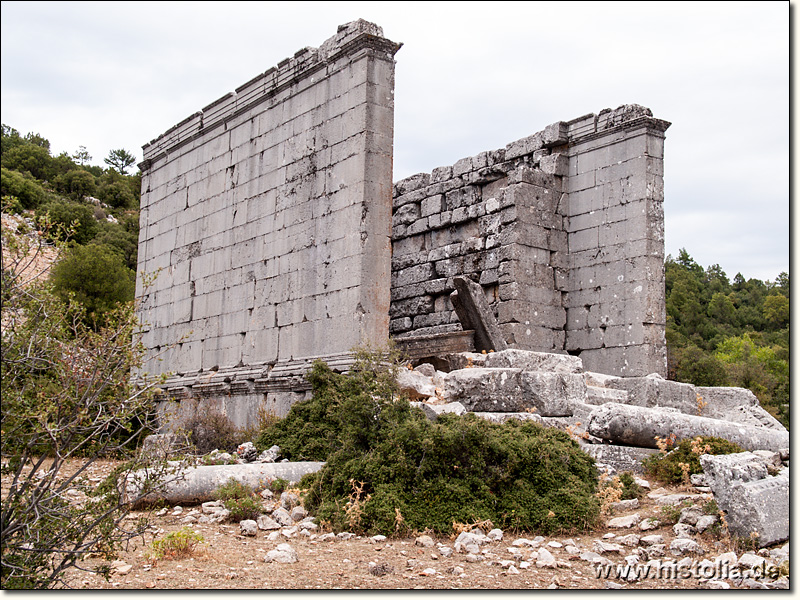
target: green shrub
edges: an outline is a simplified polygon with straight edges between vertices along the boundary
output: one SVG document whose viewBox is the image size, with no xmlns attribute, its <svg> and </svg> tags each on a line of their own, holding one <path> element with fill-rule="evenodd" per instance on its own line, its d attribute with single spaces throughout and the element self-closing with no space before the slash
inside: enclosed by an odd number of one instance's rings
<svg viewBox="0 0 800 600">
<path fill-rule="evenodd" d="M 619 474 L 619 480 L 622 486 L 621 500 L 635 499 L 639 499 L 643 497 L 645 492 L 643 487 L 636 483 L 635 478 L 632 473 L 627 471 Z"/>
<path fill-rule="evenodd" d="M 287 489 L 289 485 L 289 481 L 285 479 L 281 478 L 277 478 L 271 482 L 270 487 L 271 491 L 276 494 L 280 494 Z"/>
<path fill-rule="evenodd" d="M 214 496 L 217 500 L 221 500 L 225 508 L 231 512 L 229 519 L 234 522 L 238 522 L 242 520 L 249 519 L 255 520 L 263 511 L 261 504 L 252 490 L 247 486 L 232 478 L 228 482 L 215 490 Z"/>
<path fill-rule="evenodd" d="M 179 530 L 167 534 L 162 539 L 153 541 L 147 554 L 151 558 L 157 560 L 165 559 L 170 560 L 184 558 L 192 555 L 197 545 L 204 542 L 204 537 L 188 527 L 184 527 Z"/>
<path fill-rule="evenodd" d="M 72 297 L 85 307 L 89 323 L 103 324 L 107 314 L 115 307 L 133 300 L 135 288 L 135 273 L 126 266 L 121 256 L 106 246 L 92 244 L 87 246 L 74 246 L 52 267 L 51 279 L 55 293 L 65 299 Z"/>
<path fill-rule="evenodd" d="M 4 196 L 8 196 L 16 198 L 24 209 L 33 209 L 49 199 L 50 195 L 41 184 L 42 183 L 29 176 L 4 168 L 0 169 L 0 193 Z"/>
<path fill-rule="evenodd" d="M 98 224 L 94 216 L 93 208 L 83 203 L 60 200 L 55 200 L 37 208 L 36 215 L 38 223 L 43 223 L 45 214 L 51 226 L 47 231 L 48 237 L 53 241 L 64 241 L 68 239 L 80 245 L 86 244 L 94 238 L 98 231 Z"/>
<path fill-rule="evenodd" d="M 513 420 L 501 425 L 470 416 L 441 415 L 434 424 L 398 394 L 391 371 L 380 367 L 376 361 L 362 358 L 347 375 L 334 374 L 324 363 L 316 363 L 308 377 L 314 387 L 313 399 L 293 405 L 287 418 L 264 431 L 258 441 L 263 446 L 279 444 L 285 456 L 328 461 L 320 472 L 301 481 L 301 486 L 308 488 L 304 506 L 331 524 L 334 529 L 388 534 L 428 529 L 441 533 L 452 532 L 454 524 L 490 520 L 498 527 L 551 532 L 592 527 L 599 515 L 595 462 L 564 432 L 533 423 Z"/>
<path fill-rule="evenodd" d="M 75 200 L 83 200 L 85 197 L 94 195 L 96 191 L 96 184 L 95 177 L 86 170 L 79 168 L 68 170 L 68 171 L 56 177 L 55 181 L 57 190 L 63 194 Z"/>
<path fill-rule="evenodd" d="M 643 467 L 648 474 L 664 482 L 673 484 L 687 481 L 690 475 L 703 472 L 698 458 L 703 454 L 709 454 L 716 455 L 743 452 L 742 448 L 736 444 L 725 439 L 710 436 L 681 440 L 671 451 L 651 455 L 642 461 Z"/>
</svg>

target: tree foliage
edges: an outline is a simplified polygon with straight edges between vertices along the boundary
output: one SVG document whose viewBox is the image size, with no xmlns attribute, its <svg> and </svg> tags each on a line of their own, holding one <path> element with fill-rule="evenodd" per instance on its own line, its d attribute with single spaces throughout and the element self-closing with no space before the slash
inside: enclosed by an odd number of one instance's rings
<svg viewBox="0 0 800 600">
<path fill-rule="evenodd" d="M 139 367 L 143 353 L 132 303 L 122 304 L 105 314 L 105 326 L 98 330 L 85 326 L 85 308 L 78 303 L 64 300 L 53 293 L 47 281 L 30 280 L 30 267 L 42 250 L 41 237 L 17 236 L 3 229 L 2 330 L 0 337 L 0 371 L 3 391 L 1 447 L 4 473 L 11 481 L 4 493 L 1 515 L 2 539 L 0 580 L 4 589 L 67 587 L 67 569 L 78 565 L 92 552 L 110 556 L 125 541 L 143 533 L 146 523 L 124 519 L 133 505 L 171 471 L 166 462 L 157 463 L 133 451 L 143 435 L 149 432 L 155 413 L 151 387 L 132 381 L 131 370 Z M 98 485 L 88 479 L 91 465 L 104 456 L 126 459 L 113 475 Z M 140 474 L 139 494 L 120 486 L 134 470 Z M 106 564 L 98 570 L 107 575 L 110 567 Z"/>
<path fill-rule="evenodd" d="M 789 274 L 784 272 L 779 274 L 774 282 L 746 279 L 738 272 L 731 283 L 718 264 L 704 269 L 693 260 L 686 250 L 682 248 L 677 259 L 666 258 L 666 289 L 668 365 L 670 378 L 703 386 L 743 386 L 754 392 L 765 407 L 788 427 L 789 379 L 788 363 L 789 343 Z"/>
<path fill-rule="evenodd" d="M 135 272 L 128 268 L 121 256 L 104 245 L 91 244 L 83 246 L 72 246 L 52 268 L 51 279 L 54 293 L 63 300 L 74 300 L 80 303 L 86 312 L 85 322 L 103 324 L 106 316 L 119 306 L 133 301 L 135 286 Z"/>
<path fill-rule="evenodd" d="M 136 158 L 126 150 L 122 149 L 117 149 L 115 150 L 111 150 L 108 157 L 104 159 L 104 162 L 118 171 L 122 175 L 126 175 L 126 169 L 136 162 Z"/>
</svg>

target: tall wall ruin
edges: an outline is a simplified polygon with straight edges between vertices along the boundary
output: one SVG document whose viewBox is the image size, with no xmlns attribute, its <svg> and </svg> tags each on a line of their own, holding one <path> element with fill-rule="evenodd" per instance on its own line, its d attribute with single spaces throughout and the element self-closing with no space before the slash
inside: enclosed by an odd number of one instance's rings
<svg viewBox="0 0 800 600">
<path fill-rule="evenodd" d="M 510 347 L 580 355 L 587 369 L 617 375 L 666 374 L 663 250 L 663 137 L 668 124 L 636 104 L 556 124 L 507 146 L 392 184 L 394 55 L 399 48 L 374 24 L 358 21 L 346 25 L 317 49 L 305 48 L 182 122 L 145 146 L 138 273 L 155 277 L 151 287 L 137 287 L 149 356 L 143 371 L 149 374 L 170 374 L 163 389 L 181 412 L 214 405 L 240 426 L 253 422 L 260 406 L 281 415 L 309 389 L 302 375 L 316 356 L 341 369 L 350 364 L 352 348 L 362 343 L 383 344 L 390 335 L 407 339 L 462 330 L 449 298 L 455 276 L 467 276 L 480 284 Z"/>
<path fill-rule="evenodd" d="M 252 418 L 264 398 L 272 409 L 283 413 L 294 398 L 293 374 L 313 357 L 346 363 L 354 345 L 388 337 L 390 255 L 389 222 L 391 218 L 394 56 L 399 46 L 384 38 L 380 28 L 363 20 L 345 25 L 317 49 L 304 49 L 196 113 L 144 147 L 138 272 L 156 275 L 151 288 L 137 288 L 145 330 L 144 343 L 152 353 L 143 370 L 150 374 L 175 373 L 166 388 L 174 399 L 199 398 L 215 402 L 241 424 Z M 268 376 L 283 369 L 285 377 Z"/>
<path fill-rule="evenodd" d="M 663 218 L 663 139 L 669 123 L 653 118 L 650 110 L 635 104 L 557 123 L 533 135 L 488 152 L 396 182 L 394 190 L 391 333 L 399 337 L 456 331 L 462 327 L 450 301 L 454 276 L 466 275 L 481 284 L 509 345 L 518 349 L 579 354 L 588 370 L 617 375 L 666 374 Z"/>
</svg>

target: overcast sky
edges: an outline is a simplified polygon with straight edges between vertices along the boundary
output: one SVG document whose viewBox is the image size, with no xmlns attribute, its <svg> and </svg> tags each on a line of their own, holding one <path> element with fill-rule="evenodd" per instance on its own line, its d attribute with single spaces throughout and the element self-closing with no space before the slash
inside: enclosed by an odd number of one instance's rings
<svg viewBox="0 0 800 600">
<path fill-rule="evenodd" d="M 307 46 L 318 46 L 342 24 L 362 17 L 381 25 L 387 38 L 404 44 L 396 56 L 395 180 L 492 149 L 539 131 L 548 124 L 632 102 L 649 106 L 656 117 L 670 121 L 665 150 L 666 252 L 675 256 L 683 247 L 704 267 L 718 262 L 731 278 L 737 273 L 765 280 L 789 270 L 789 4 L 785 2 L 708 3 L 410 2 L 2 2 L 2 122 L 24 133 L 37 132 L 49 139 L 54 154 L 86 146 L 98 166 L 111 149 L 125 148 L 142 160 L 141 146 L 206 105 Z"/>
</svg>

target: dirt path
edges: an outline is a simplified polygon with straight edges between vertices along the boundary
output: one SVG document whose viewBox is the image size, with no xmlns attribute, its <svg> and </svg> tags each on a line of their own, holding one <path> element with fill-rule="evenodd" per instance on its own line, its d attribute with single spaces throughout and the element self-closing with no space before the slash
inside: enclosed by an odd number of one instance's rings
<svg viewBox="0 0 800 600">
<path fill-rule="evenodd" d="M 109 581 L 101 576 L 77 570 L 70 574 L 70 584 L 77 589 L 415 589 L 525 589 L 536 588 L 589 589 L 621 586 L 626 589 L 686 589 L 711 587 L 705 579 L 662 576 L 643 577 L 635 581 L 598 577 L 598 565 L 587 560 L 585 552 L 597 552 L 597 541 L 620 543 L 621 550 L 601 554 L 614 573 L 618 565 L 625 566 L 625 557 L 637 554 L 643 546 L 624 536 L 661 534 L 667 549 L 675 536 L 670 523 L 646 532 L 635 526 L 629 529 L 600 528 L 594 531 L 543 538 L 533 545 L 517 541 L 521 538 L 534 539 L 536 534 L 506 531 L 501 540 L 482 545 L 479 559 L 455 551 L 449 556 L 440 547 L 453 549 L 456 536 L 433 536 L 433 546 L 423 547 L 413 538 L 374 540 L 366 536 L 347 539 L 319 539 L 324 532 L 319 530 L 310 537 L 301 535 L 269 541 L 270 532 L 259 530 L 254 538 L 241 535 L 238 524 L 186 523 L 187 516 L 200 514 L 198 507 L 167 508 L 166 514 L 134 512 L 127 518 L 135 519 L 148 514 L 153 524 L 145 535 L 130 541 L 118 556 Z M 191 555 L 177 560 L 152 560 L 152 542 L 184 527 L 188 527 L 204 538 Z M 703 549 L 703 555 L 674 557 L 668 550 L 661 560 L 712 559 L 730 549 L 725 542 L 709 534 L 693 536 Z M 642 517 L 664 518 L 664 512 L 654 498 L 644 497 L 638 508 L 624 511 L 612 516 L 625 516 L 636 512 Z M 265 562 L 265 555 L 280 544 L 289 544 L 297 554 L 297 563 Z M 652 493 L 692 493 L 698 506 L 704 502 L 704 496 L 686 488 L 666 488 Z M 541 549 L 546 549 L 556 561 L 553 567 L 536 566 Z M 95 466 L 89 476 L 99 478 L 113 467 L 113 462 L 107 461 Z M 101 564 L 98 559 L 83 562 L 85 568 Z"/>
</svg>

